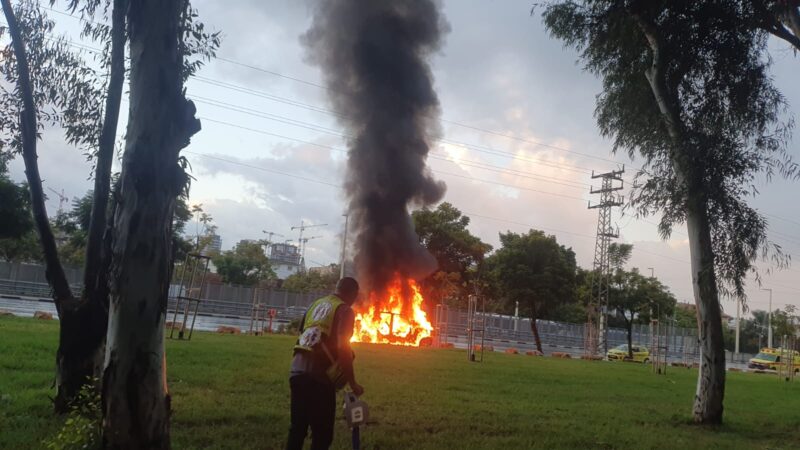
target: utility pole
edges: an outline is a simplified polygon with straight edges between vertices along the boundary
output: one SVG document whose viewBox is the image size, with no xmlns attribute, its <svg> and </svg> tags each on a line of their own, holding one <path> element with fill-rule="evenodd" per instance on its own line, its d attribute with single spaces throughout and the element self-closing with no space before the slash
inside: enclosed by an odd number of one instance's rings
<svg viewBox="0 0 800 450">
<path fill-rule="evenodd" d="M 770 295 L 769 296 L 768 326 L 768 336 L 767 341 L 768 339 L 767 346 L 772 349 L 773 343 L 772 317 L 773 312 L 772 309 L 772 288 L 762 288 L 761 291 L 769 291 Z"/>
<path fill-rule="evenodd" d="M 650 299 L 650 312 L 649 317 L 650 315 L 649 333 L 652 341 L 654 329 L 653 324 L 653 308 L 652 299 Z M 650 270 L 651 275 L 651 279 L 655 280 L 654 273 L 654 269 L 653 267 L 649 267 L 646 269 Z"/>
<path fill-rule="evenodd" d="M 584 352 L 589 356 L 595 357 L 600 350 L 605 357 L 608 349 L 607 332 L 608 299 L 610 271 L 608 248 L 611 239 L 619 236 L 618 230 L 614 230 L 611 224 L 611 216 L 612 208 L 623 205 L 623 197 L 614 193 L 624 188 L 624 182 L 621 176 L 625 171 L 624 166 L 619 170 L 598 174 L 592 173 L 592 179 L 601 179 L 601 185 L 600 189 L 590 188 L 590 194 L 600 194 L 600 203 L 593 205 L 589 202 L 588 209 L 599 209 L 596 237 L 596 242 L 591 283 L 592 288 L 587 320 L 585 345 Z"/>
<path fill-rule="evenodd" d="M 340 261 L 340 279 L 344 277 L 345 272 L 346 250 L 347 237 L 349 220 L 349 213 L 343 214 L 345 220 L 344 227 L 342 235 L 341 254 Z"/>
</svg>

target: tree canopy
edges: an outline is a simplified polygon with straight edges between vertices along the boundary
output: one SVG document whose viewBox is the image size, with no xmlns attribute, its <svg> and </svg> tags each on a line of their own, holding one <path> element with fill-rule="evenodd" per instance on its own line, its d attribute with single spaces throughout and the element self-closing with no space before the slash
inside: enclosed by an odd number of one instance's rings
<svg viewBox="0 0 800 450">
<path fill-rule="evenodd" d="M 520 313 L 531 317 L 531 324 L 537 346 L 541 352 L 541 344 L 535 323 L 536 319 L 559 306 L 575 300 L 577 266 L 574 251 L 557 243 L 556 237 L 537 230 L 531 230 L 524 234 L 518 234 L 510 232 L 500 234 L 501 247 L 487 259 L 486 263 L 494 289 L 511 309 L 518 300 L 520 307 Z"/>
<path fill-rule="evenodd" d="M 254 241 L 242 240 L 231 250 L 224 251 L 217 255 L 212 257 L 212 262 L 225 283 L 245 285 L 253 285 L 266 280 L 272 279 L 276 276 L 262 247 L 259 243 Z"/>
<path fill-rule="evenodd" d="M 789 158 L 786 147 L 792 126 L 784 98 L 772 82 L 767 44 L 768 33 L 758 20 L 758 3 L 747 0 L 679 1 L 657 0 L 561 0 L 548 3 L 543 14 L 546 27 L 553 36 L 579 51 L 585 68 L 602 79 L 603 89 L 598 96 L 595 114 L 602 135 L 613 140 L 613 151 L 623 151 L 643 162 L 630 196 L 630 205 L 639 216 L 661 213 L 659 231 L 667 238 L 675 225 L 686 223 L 690 244 L 692 278 L 699 318 L 698 323 L 702 358 L 693 412 L 696 423 L 722 423 L 725 378 L 725 356 L 719 292 L 744 298 L 745 275 L 756 270 L 755 259 L 769 254 L 779 266 L 787 262 L 779 247 L 768 242 L 766 219 L 746 202 L 757 193 L 757 177 L 796 176 L 798 168 Z"/>
<path fill-rule="evenodd" d="M 634 268 L 630 271 L 619 269 L 613 274 L 609 295 L 609 309 L 616 312 L 616 317 L 623 321 L 627 332 L 629 355 L 632 359 L 632 325 L 636 323 L 647 324 L 652 319 L 663 319 L 671 316 L 676 304 L 676 299 L 664 285 L 660 283 L 657 279 L 641 275 L 638 269 Z"/>
<path fill-rule="evenodd" d="M 283 282 L 281 287 L 290 292 L 306 293 L 309 292 L 333 292 L 339 279 L 339 270 L 338 265 L 330 265 L 328 270 L 321 271 L 319 270 L 309 270 L 292 274 L 287 277 Z"/>
<path fill-rule="evenodd" d="M 26 187 L 15 183 L 2 172 L 0 167 L 0 219 L 0 239 L 16 239 L 20 238 L 33 230 L 33 223 L 31 218 L 30 203 L 30 196 Z"/>
<path fill-rule="evenodd" d="M 469 292 L 468 284 L 475 279 L 477 266 L 483 261 L 484 257 L 493 248 L 470 233 L 468 229 L 470 218 L 464 215 L 450 203 L 444 202 L 435 209 L 423 208 L 412 212 L 412 219 L 421 243 L 437 260 L 438 269 L 423 282 L 423 290 L 426 298 L 432 298 L 438 301 L 450 297 L 462 297 Z"/>
</svg>

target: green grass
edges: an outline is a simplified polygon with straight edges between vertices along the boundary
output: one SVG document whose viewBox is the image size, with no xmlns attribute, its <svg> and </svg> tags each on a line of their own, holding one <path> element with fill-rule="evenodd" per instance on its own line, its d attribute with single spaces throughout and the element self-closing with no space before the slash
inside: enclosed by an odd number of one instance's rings
<svg viewBox="0 0 800 450">
<path fill-rule="evenodd" d="M 483 364 L 467 363 L 464 351 L 357 345 L 357 373 L 366 390 L 364 398 L 370 405 L 372 422 L 362 433 L 363 449 L 622 448 L 795 448 L 800 440 L 800 383 L 783 383 L 772 376 L 729 373 L 724 426 L 714 428 L 694 426 L 689 421 L 697 371 L 673 368 L 666 376 L 655 376 L 643 365 L 529 357 L 521 355 L 488 354 Z M 281 449 L 288 429 L 289 394 L 287 376 L 293 337 L 283 336 L 252 337 L 197 333 L 191 342 L 167 341 L 170 390 L 173 398 L 172 440 L 175 449 Z M 15 318 L 0 318 L 0 449 L 41 448 L 41 441 L 56 432 L 62 421 L 52 415 L 48 395 L 52 395 L 52 370 L 57 337 L 57 323 Z M 335 448 L 349 448 L 349 433 L 340 417 L 337 421 Z"/>
</svg>

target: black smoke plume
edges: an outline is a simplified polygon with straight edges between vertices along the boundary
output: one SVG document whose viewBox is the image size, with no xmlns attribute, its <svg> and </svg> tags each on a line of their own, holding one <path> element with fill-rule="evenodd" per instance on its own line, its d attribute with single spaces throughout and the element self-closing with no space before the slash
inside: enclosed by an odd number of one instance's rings
<svg viewBox="0 0 800 450">
<path fill-rule="evenodd" d="M 432 142 L 440 135 L 438 98 L 433 88 L 433 78 L 428 59 L 439 47 L 449 27 L 440 12 L 438 2 L 429 0 L 322 0 L 317 4 L 311 29 L 301 38 L 308 49 L 309 59 L 323 69 L 330 100 L 348 132 L 349 154 L 345 187 L 349 202 L 349 212 L 354 235 L 355 263 L 360 282 L 372 291 L 382 291 L 395 273 L 415 278 L 424 276 L 436 269 L 435 259 L 420 245 L 407 208 L 435 204 L 445 193 L 445 183 L 435 180 L 425 162 Z"/>
</svg>

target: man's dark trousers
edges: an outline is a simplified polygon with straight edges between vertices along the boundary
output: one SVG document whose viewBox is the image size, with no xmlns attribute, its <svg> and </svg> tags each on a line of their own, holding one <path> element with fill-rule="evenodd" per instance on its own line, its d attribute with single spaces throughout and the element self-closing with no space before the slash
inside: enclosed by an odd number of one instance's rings
<svg viewBox="0 0 800 450">
<path fill-rule="evenodd" d="M 328 449 L 332 443 L 334 426 L 336 402 L 336 391 L 332 384 L 318 381 L 309 374 L 299 374 L 290 378 L 291 398 L 291 424 L 287 446 L 287 450 L 301 450 L 309 427 L 311 428 L 312 450 L 319 450 Z"/>
</svg>

